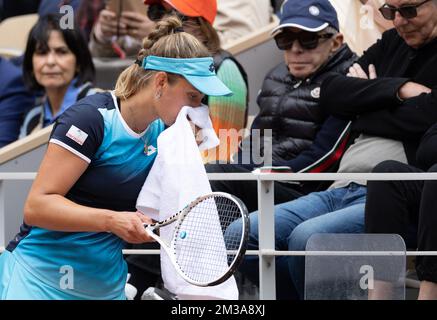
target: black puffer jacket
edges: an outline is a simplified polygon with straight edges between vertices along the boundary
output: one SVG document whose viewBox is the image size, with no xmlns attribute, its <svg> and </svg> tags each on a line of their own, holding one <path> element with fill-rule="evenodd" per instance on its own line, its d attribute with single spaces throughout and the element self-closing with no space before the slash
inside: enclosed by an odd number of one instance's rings
<svg viewBox="0 0 437 320">
<path fill-rule="evenodd" d="M 337 53 L 330 58 L 326 65 L 310 78 L 302 81 L 295 78 L 290 74 L 285 63 L 282 63 L 269 72 L 265 79 L 257 101 L 260 107 L 260 111 L 253 122 L 252 129 L 272 129 L 273 139 L 273 165 L 288 162 L 297 157 L 312 145 L 322 125 L 328 117 L 319 106 L 320 86 L 324 78 L 331 72 L 343 72 L 358 58 L 345 44 Z M 302 168 L 292 168 L 297 171 Z"/>
</svg>

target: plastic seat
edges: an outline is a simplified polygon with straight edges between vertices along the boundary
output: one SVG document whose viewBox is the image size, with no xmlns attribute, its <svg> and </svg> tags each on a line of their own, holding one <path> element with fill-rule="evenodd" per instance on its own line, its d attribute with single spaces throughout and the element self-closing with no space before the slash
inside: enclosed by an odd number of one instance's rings
<svg viewBox="0 0 437 320">
<path fill-rule="evenodd" d="M 8 18 L 0 23 L 0 52 L 3 52 L 5 56 L 15 56 L 20 52 L 24 52 L 27 41 L 28 35 L 32 27 L 34 26 L 38 19 L 38 14 L 28 14 L 30 15 L 25 15 Z"/>
</svg>

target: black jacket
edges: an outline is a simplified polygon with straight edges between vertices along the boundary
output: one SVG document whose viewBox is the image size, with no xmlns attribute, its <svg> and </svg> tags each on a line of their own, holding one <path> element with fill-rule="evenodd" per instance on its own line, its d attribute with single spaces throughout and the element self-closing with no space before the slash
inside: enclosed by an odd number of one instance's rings
<svg viewBox="0 0 437 320">
<path fill-rule="evenodd" d="M 342 152 L 338 152 L 346 135 L 348 121 L 341 120 L 327 115 L 319 106 L 319 98 L 320 86 L 324 78 L 331 72 L 344 72 L 357 58 L 346 44 L 330 58 L 326 64 L 312 76 L 305 80 L 299 80 L 291 75 L 285 63 L 282 63 L 269 72 L 265 79 L 257 100 L 261 110 L 254 121 L 251 129 L 272 129 L 272 147 L 273 165 L 278 166 L 285 165 L 291 167 L 294 172 L 303 171 L 325 171 L 340 159 Z"/>
<path fill-rule="evenodd" d="M 335 116 L 353 120 L 353 131 L 403 141 L 409 164 L 415 164 L 415 154 L 421 138 L 430 126 L 437 122 L 437 39 L 418 49 L 414 49 L 408 46 L 394 28 L 383 34 L 382 39 L 368 49 L 358 61 L 362 68 L 367 71 L 370 64 L 374 64 L 379 78 L 372 80 L 351 78 L 338 74 L 327 76 L 321 88 L 321 106 Z M 419 96 L 402 102 L 397 96 L 399 88 L 408 81 L 413 81 L 433 89 L 431 94 L 423 94 Z"/>
</svg>

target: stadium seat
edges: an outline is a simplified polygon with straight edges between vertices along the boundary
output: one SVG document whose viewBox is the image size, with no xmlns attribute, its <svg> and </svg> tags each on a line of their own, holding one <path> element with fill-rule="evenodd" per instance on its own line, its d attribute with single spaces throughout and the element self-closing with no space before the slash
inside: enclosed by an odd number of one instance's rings
<svg viewBox="0 0 437 320">
<path fill-rule="evenodd" d="M 24 52 L 27 40 L 28 35 L 31 29 L 38 19 L 38 14 L 28 14 L 30 15 L 25 15 L 8 18 L 0 23 L 0 52 L 5 52 L 14 53 L 14 55 L 19 52 Z"/>
<path fill-rule="evenodd" d="M 16 49 L 0 48 L 0 56 L 10 59 L 9 58 L 19 57 L 23 52 L 20 50 Z"/>
</svg>

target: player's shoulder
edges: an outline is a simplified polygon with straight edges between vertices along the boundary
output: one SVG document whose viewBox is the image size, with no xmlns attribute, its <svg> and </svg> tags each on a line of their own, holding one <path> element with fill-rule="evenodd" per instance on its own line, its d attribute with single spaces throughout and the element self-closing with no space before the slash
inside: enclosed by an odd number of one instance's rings
<svg viewBox="0 0 437 320">
<path fill-rule="evenodd" d="M 79 101 L 74 105 L 71 107 L 83 107 L 87 107 L 91 109 L 109 109 L 107 110 L 115 109 L 115 105 L 113 97 L 111 93 L 109 92 L 99 92 L 94 94 L 87 96 Z"/>
<path fill-rule="evenodd" d="M 66 119 L 81 119 L 85 120 L 100 119 L 102 118 L 101 111 L 98 109 L 103 109 L 108 110 L 115 109 L 115 105 L 111 93 L 107 92 L 102 93 L 97 93 L 86 97 L 82 99 L 67 109 L 61 116 L 61 118 Z"/>
</svg>

